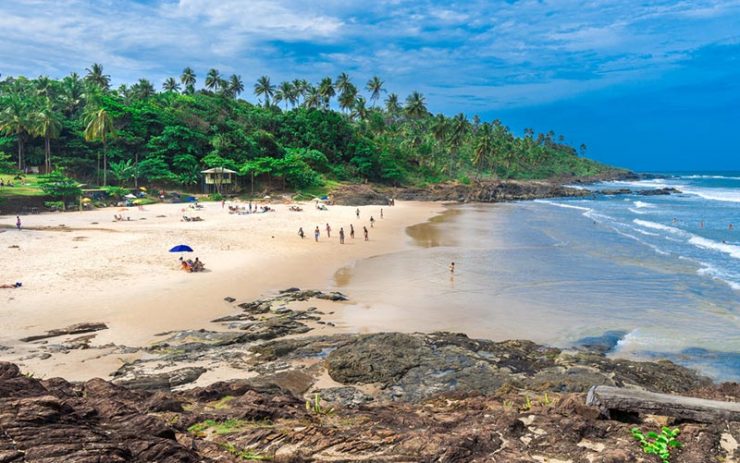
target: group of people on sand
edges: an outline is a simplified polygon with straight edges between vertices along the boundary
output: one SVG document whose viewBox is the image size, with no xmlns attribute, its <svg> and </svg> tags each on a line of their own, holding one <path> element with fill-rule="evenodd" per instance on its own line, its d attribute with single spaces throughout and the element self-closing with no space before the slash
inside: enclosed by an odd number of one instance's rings
<svg viewBox="0 0 740 463">
<path fill-rule="evenodd" d="M 131 219 L 130 217 L 126 217 L 124 218 L 123 214 L 114 214 L 114 221 L 118 222 L 119 221 L 130 221 Z"/>
<path fill-rule="evenodd" d="M 340 244 L 345 244 L 346 233 L 345 232 L 344 227 L 340 227 L 338 234 Z M 315 242 L 319 241 L 321 234 L 321 230 L 319 226 L 316 226 L 314 230 L 314 238 Z M 353 224 L 349 224 L 349 239 L 355 239 L 355 229 Z M 366 225 L 362 227 L 364 240 L 369 242 L 369 231 Z M 330 224 L 326 222 L 325 229 L 327 238 L 331 238 L 332 228 Z M 302 227 L 299 226 L 298 235 L 301 239 L 305 239 L 305 233 Z M 374 228 L 375 220 L 373 216 L 370 216 L 370 228 Z M 359 207 L 356 211 L 356 215 L 359 220 L 360 214 Z M 383 218 L 384 214 L 382 208 L 380 211 L 380 217 Z"/>
<path fill-rule="evenodd" d="M 188 259 L 186 260 L 181 257 L 179 258 L 181 265 L 181 269 L 188 272 L 200 272 L 205 270 L 204 264 L 197 256 L 194 260 Z"/>
<path fill-rule="evenodd" d="M 275 212 L 275 209 L 265 205 L 265 206 L 253 205 L 251 201 L 250 201 L 247 206 L 232 205 L 228 205 L 228 209 L 230 214 L 235 214 L 242 215 L 258 213 Z M 225 206 L 225 202 L 222 202 L 222 208 Z"/>
<path fill-rule="evenodd" d="M 16 283 L 8 284 L 2 284 L 0 285 L 0 289 L 14 289 L 19 288 L 23 285 L 22 284 L 21 282 L 14 282 Z"/>
</svg>

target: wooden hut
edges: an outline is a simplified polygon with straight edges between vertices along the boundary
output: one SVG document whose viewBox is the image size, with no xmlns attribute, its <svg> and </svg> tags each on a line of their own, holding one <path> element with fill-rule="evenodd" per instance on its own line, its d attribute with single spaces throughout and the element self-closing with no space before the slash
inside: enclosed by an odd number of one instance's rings
<svg viewBox="0 0 740 463">
<path fill-rule="evenodd" d="M 222 167 L 215 167 L 200 172 L 204 177 L 204 191 L 207 193 L 217 193 L 222 194 L 230 189 L 231 185 L 235 184 L 235 176 L 238 172 Z"/>
</svg>

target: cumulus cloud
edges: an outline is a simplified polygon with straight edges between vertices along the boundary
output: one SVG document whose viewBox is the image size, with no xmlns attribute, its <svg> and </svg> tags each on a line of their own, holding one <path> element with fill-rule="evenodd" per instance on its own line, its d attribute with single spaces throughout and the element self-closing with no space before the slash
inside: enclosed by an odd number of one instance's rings
<svg viewBox="0 0 740 463">
<path fill-rule="evenodd" d="M 94 62 L 101 62 L 117 83 L 130 82 L 144 76 L 156 81 L 179 73 L 184 66 L 193 66 L 202 77 L 213 66 L 225 73 L 240 73 L 248 82 L 265 73 L 277 80 L 302 77 L 314 80 L 348 70 L 360 84 L 375 73 L 382 76 L 390 89 L 403 94 L 416 88 L 429 92 L 432 109 L 456 112 L 467 105 L 486 109 L 529 105 L 571 97 L 627 82 L 656 78 L 681 66 L 695 50 L 720 43 L 737 42 L 736 24 L 740 18 L 740 0 L 655 1 L 648 4 L 634 0 L 524 0 L 507 2 L 420 0 L 339 1 L 271 0 L 60 0 L 52 2 L 33 0 L 5 0 L 0 3 L 0 73 L 60 76 L 74 70 L 79 72 Z M 454 99 L 474 94 L 478 97 L 455 103 Z"/>
</svg>

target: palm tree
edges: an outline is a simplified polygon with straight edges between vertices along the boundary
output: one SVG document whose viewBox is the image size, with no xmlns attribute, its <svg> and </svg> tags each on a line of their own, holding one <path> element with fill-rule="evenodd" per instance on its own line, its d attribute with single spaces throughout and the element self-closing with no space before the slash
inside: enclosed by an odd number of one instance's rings
<svg viewBox="0 0 740 463">
<path fill-rule="evenodd" d="M 296 98 L 296 104 L 299 97 L 305 99 L 307 95 L 310 84 L 306 80 L 300 79 L 296 79 L 292 82 Z"/>
<path fill-rule="evenodd" d="M 331 77 L 325 77 L 320 81 L 318 91 L 325 109 L 329 108 L 331 100 L 336 94 L 334 86 Z"/>
<path fill-rule="evenodd" d="M 172 77 L 168 77 L 165 81 L 162 86 L 164 91 L 169 92 L 177 92 L 180 90 L 180 86 L 176 79 Z"/>
<path fill-rule="evenodd" d="M 322 102 L 322 98 L 319 91 L 316 87 L 309 85 L 306 90 L 306 94 L 304 98 L 304 107 L 311 108 L 315 109 L 321 106 Z"/>
<path fill-rule="evenodd" d="M 384 83 L 378 76 L 374 76 L 367 82 L 366 88 L 371 94 L 370 99 L 373 103 L 373 107 L 375 107 L 375 104 L 379 98 L 382 92 L 386 92 L 383 88 Z"/>
<path fill-rule="evenodd" d="M 352 117 L 356 119 L 364 120 L 367 116 L 366 101 L 364 97 L 358 96 L 355 101 L 352 107 Z"/>
<path fill-rule="evenodd" d="M 237 98 L 239 94 L 241 94 L 244 90 L 244 85 L 241 76 L 234 74 L 232 74 L 229 79 L 228 84 L 229 93 L 231 94 L 233 98 Z"/>
<path fill-rule="evenodd" d="M 213 91 L 217 90 L 220 86 L 221 80 L 220 74 L 218 70 L 214 68 L 209 70 L 205 80 L 205 87 Z"/>
<path fill-rule="evenodd" d="M 150 97 L 156 94 L 156 90 L 150 81 L 146 79 L 140 79 L 137 83 L 132 86 L 132 91 L 136 98 L 141 99 L 145 99 Z"/>
<path fill-rule="evenodd" d="M 398 95 L 394 93 L 390 93 L 385 101 L 386 107 L 386 111 L 393 116 L 397 115 L 401 109 Z"/>
<path fill-rule="evenodd" d="M 282 81 L 277 87 L 275 94 L 275 103 L 284 102 L 285 104 L 285 108 L 287 111 L 288 104 L 294 101 L 293 93 L 294 95 L 293 85 L 288 81 Z"/>
<path fill-rule="evenodd" d="M 97 86 L 103 90 L 108 90 L 110 85 L 110 76 L 103 73 L 103 66 L 95 62 L 90 68 L 86 68 L 87 74 L 85 80 L 89 83 Z"/>
<path fill-rule="evenodd" d="M 24 146 L 27 136 L 31 130 L 32 124 L 29 106 L 25 97 L 19 93 L 14 92 L 0 102 L 0 107 L 5 107 L 0 114 L 0 133 L 16 136 L 18 151 L 18 169 L 23 170 L 25 166 L 24 161 Z"/>
<path fill-rule="evenodd" d="M 474 147 L 472 163 L 477 169 L 479 178 L 483 167 L 492 157 L 494 153 L 494 140 L 493 131 L 491 125 L 485 122 L 479 129 L 477 135 Z"/>
<path fill-rule="evenodd" d="M 449 165 L 448 172 L 450 175 L 454 175 L 454 167 L 460 147 L 462 146 L 468 133 L 469 127 L 469 123 L 463 113 L 458 113 L 452 120 L 450 128 L 448 140 L 451 150 L 449 158 Z"/>
<path fill-rule="evenodd" d="M 190 94 L 194 93 L 194 87 L 196 83 L 196 75 L 194 71 L 191 67 L 186 67 L 183 71 L 180 77 L 181 82 L 184 86 L 184 92 Z"/>
<path fill-rule="evenodd" d="M 77 112 L 82 103 L 84 95 L 84 86 L 78 74 L 73 72 L 62 80 L 60 99 L 64 107 L 64 112 L 69 116 L 71 116 Z"/>
<path fill-rule="evenodd" d="M 53 108 L 52 101 L 47 97 L 42 108 L 34 115 L 33 134 L 44 137 L 45 145 L 45 169 L 46 173 L 52 172 L 51 155 L 51 139 L 59 137 L 62 127 L 62 121 L 61 117 Z"/>
<path fill-rule="evenodd" d="M 254 94 L 258 97 L 263 96 L 265 103 L 265 107 L 270 107 L 270 101 L 274 95 L 275 89 L 274 85 L 272 85 L 268 76 L 261 76 L 257 81 L 257 82 L 254 86 Z"/>
<path fill-rule="evenodd" d="M 109 112 L 102 108 L 90 110 L 87 114 L 85 119 L 87 124 L 84 133 L 84 137 L 86 141 L 101 141 L 103 145 L 103 185 L 107 185 L 107 140 L 115 136 L 115 130 L 113 124 L 113 120 Z M 98 181 L 100 176 L 100 157 L 98 157 Z"/>
<path fill-rule="evenodd" d="M 404 110 L 409 117 L 413 119 L 418 119 L 426 115 L 428 112 L 425 102 L 425 99 L 423 95 L 417 91 L 413 91 L 407 98 Z"/>
<path fill-rule="evenodd" d="M 356 87 L 351 83 L 347 83 L 342 89 L 338 99 L 339 105 L 342 110 L 348 110 L 352 109 L 355 104 L 357 97 L 358 92 Z"/>
<path fill-rule="evenodd" d="M 348 74 L 343 72 L 337 78 L 335 82 L 335 88 L 340 94 L 345 92 L 349 90 L 350 86 L 354 87 L 351 82 L 350 78 Z"/>
</svg>

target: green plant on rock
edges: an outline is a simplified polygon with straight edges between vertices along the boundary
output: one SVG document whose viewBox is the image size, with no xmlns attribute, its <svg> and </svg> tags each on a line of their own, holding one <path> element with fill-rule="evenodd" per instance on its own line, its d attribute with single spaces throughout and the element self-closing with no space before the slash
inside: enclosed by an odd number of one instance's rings
<svg viewBox="0 0 740 463">
<path fill-rule="evenodd" d="M 315 393 L 313 401 L 309 399 L 306 400 L 306 410 L 317 415 L 330 415 L 334 413 L 334 407 L 325 408 L 321 406 L 321 399 L 319 393 Z"/>
<path fill-rule="evenodd" d="M 680 432 L 678 428 L 671 429 L 667 427 L 662 427 L 661 432 L 657 433 L 652 431 L 645 434 L 638 428 L 634 426 L 631 430 L 632 436 L 640 442 L 644 453 L 649 454 L 656 455 L 660 458 L 662 463 L 670 463 L 670 448 L 679 448 L 683 445 L 677 438 Z"/>
<path fill-rule="evenodd" d="M 230 443 L 222 444 L 222 446 L 225 450 L 236 457 L 242 460 L 249 461 L 268 461 L 273 460 L 268 456 L 266 456 L 252 450 L 246 449 L 241 449 Z"/>
</svg>

